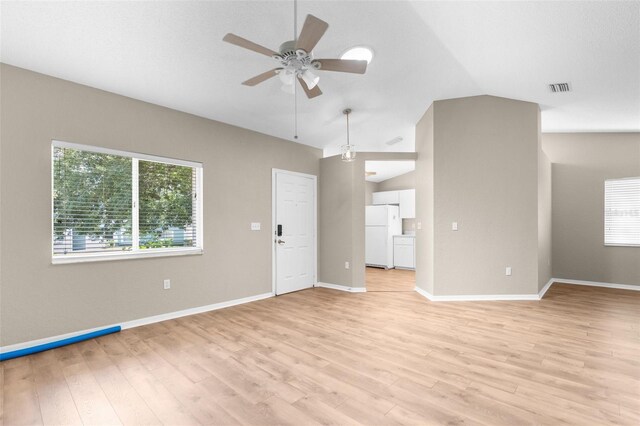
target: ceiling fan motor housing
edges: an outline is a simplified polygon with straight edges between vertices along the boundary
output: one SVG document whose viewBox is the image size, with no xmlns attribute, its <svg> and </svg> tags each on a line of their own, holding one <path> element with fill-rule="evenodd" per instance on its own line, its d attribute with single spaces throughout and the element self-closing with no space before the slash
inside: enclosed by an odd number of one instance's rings
<svg viewBox="0 0 640 426">
<path fill-rule="evenodd" d="M 296 40 L 292 40 L 284 43 L 279 47 L 279 54 L 273 56 L 282 66 L 285 71 L 298 74 L 308 69 L 320 69 L 320 63 L 313 61 L 313 57 L 311 53 L 307 53 L 304 49 L 296 49 Z"/>
</svg>

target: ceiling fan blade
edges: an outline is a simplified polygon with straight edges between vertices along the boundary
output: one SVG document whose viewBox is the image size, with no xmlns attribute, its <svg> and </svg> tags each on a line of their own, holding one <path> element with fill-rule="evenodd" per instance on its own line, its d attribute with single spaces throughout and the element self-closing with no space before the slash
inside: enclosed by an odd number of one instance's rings
<svg viewBox="0 0 640 426">
<path fill-rule="evenodd" d="M 329 26 L 327 23 L 312 15 L 307 15 L 299 37 L 296 44 L 296 49 L 301 49 L 309 53 L 310 53 L 324 34 Z"/>
<path fill-rule="evenodd" d="M 306 84 L 302 78 L 298 77 L 298 80 L 304 91 L 309 99 L 311 99 L 318 96 L 322 94 L 322 92 L 317 85 L 312 89 L 309 89 Z"/>
<path fill-rule="evenodd" d="M 254 86 L 271 78 L 278 74 L 276 72 L 282 68 L 276 68 L 274 69 L 273 69 L 258 75 L 250 79 L 243 82 L 242 84 L 248 86 Z"/>
<path fill-rule="evenodd" d="M 277 52 L 252 42 L 239 36 L 229 33 L 224 36 L 223 41 L 236 45 L 243 48 L 257 52 L 270 57 L 277 54 Z"/>
<path fill-rule="evenodd" d="M 318 62 L 321 64 L 320 71 L 332 71 L 354 73 L 363 74 L 366 72 L 367 64 L 367 60 L 352 60 L 330 59 L 318 59 L 313 62 Z"/>
</svg>

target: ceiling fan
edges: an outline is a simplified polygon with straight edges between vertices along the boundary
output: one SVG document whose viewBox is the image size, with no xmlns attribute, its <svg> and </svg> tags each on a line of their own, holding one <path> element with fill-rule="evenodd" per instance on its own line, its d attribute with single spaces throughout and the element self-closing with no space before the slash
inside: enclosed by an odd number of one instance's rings
<svg viewBox="0 0 640 426">
<path fill-rule="evenodd" d="M 254 86 L 278 75 L 285 85 L 282 89 L 293 94 L 295 89 L 294 84 L 297 79 L 308 98 L 313 98 L 323 93 L 317 85 L 319 78 L 311 71 L 332 71 L 364 74 L 367 67 L 367 60 L 314 59 L 312 52 L 314 48 L 326 31 L 329 25 L 313 15 L 307 15 L 302 29 L 298 38 L 282 44 L 277 52 L 230 33 L 224 36 L 223 40 L 227 42 L 273 58 L 279 63 L 279 67 L 272 69 L 243 82 L 242 85 Z M 296 24 L 294 11 L 294 38 L 296 33 Z"/>
</svg>

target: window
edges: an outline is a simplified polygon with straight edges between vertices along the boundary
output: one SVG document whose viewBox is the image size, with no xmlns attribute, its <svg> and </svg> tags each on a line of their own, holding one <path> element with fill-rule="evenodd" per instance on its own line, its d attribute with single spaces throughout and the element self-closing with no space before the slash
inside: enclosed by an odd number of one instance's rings
<svg viewBox="0 0 640 426">
<path fill-rule="evenodd" d="M 636 178 L 614 179 L 605 181 L 605 245 L 618 246 L 640 246 L 640 177 Z"/>
<path fill-rule="evenodd" d="M 123 152 L 94 147 L 54 141 L 52 145 L 52 223 L 53 236 L 52 243 L 53 263 L 62 263 L 135 257 L 202 253 L 202 165 L 198 163 Z"/>
</svg>

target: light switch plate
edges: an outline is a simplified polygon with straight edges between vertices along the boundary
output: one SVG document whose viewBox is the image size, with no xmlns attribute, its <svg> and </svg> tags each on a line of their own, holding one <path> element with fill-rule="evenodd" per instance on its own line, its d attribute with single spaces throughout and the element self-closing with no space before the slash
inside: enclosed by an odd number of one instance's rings
<svg viewBox="0 0 640 426">
<path fill-rule="evenodd" d="M 422 225 L 421 222 L 417 222 L 417 229 L 420 230 L 422 229 Z"/>
<path fill-rule="evenodd" d="M 511 276 L 512 274 L 512 269 L 509 265 L 508 267 L 506 267 L 505 271 L 505 275 L 507 276 Z"/>
<path fill-rule="evenodd" d="M 458 223 L 456 222 L 452 222 L 452 231 L 457 231 L 458 229 Z"/>
<path fill-rule="evenodd" d="M 261 230 L 261 223 L 251 223 L 251 230 L 253 231 L 257 231 Z"/>
</svg>

